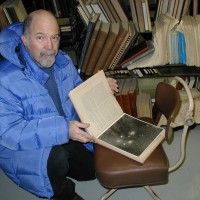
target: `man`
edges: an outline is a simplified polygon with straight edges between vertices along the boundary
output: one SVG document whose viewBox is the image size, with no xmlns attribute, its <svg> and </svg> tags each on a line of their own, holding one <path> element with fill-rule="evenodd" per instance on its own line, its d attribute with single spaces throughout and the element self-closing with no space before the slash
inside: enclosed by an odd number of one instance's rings
<svg viewBox="0 0 200 200">
<path fill-rule="evenodd" d="M 82 81 L 69 56 L 58 50 L 60 41 L 59 28 L 55 17 L 50 13 L 44 10 L 38 10 L 31 13 L 25 21 L 24 24 L 20 23 L 10 25 L 0 33 L 0 52 L 5 59 L 1 61 L 0 66 L 0 167 L 5 173 L 9 177 L 18 185 L 36 195 L 50 199 L 52 197 L 59 200 L 83 199 L 75 191 L 75 185 L 71 178 L 81 181 L 86 180 L 91 180 L 95 178 L 95 174 L 92 150 L 93 152 L 92 143 L 95 139 L 83 130 L 89 126 L 89 124 L 80 122 L 76 112 L 68 96 L 68 92 L 83 82 Z M 107 79 L 113 93 L 118 91 L 117 85 L 115 79 Z"/>
</svg>

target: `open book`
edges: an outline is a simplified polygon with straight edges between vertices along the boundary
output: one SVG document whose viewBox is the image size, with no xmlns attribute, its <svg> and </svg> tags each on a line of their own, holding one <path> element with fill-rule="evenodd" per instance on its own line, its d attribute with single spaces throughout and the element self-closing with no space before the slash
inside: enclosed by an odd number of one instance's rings
<svg viewBox="0 0 200 200">
<path fill-rule="evenodd" d="M 141 163 L 143 163 L 158 145 L 163 141 L 165 132 L 164 129 L 145 122 L 124 113 L 123 112 L 115 97 L 112 93 L 104 73 L 102 70 L 91 77 L 70 92 L 69 96 L 82 122 L 89 123 L 90 125 L 86 130 L 87 132 L 95 137 L 95 142 L 120 153 Z"/>
</svg>

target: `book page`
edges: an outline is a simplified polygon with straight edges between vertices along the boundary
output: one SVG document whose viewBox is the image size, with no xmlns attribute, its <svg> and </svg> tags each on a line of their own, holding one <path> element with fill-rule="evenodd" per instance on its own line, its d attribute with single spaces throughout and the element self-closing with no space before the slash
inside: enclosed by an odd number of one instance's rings
<svg viewBox="0 0 200 200">
<path fill-rule="evenodd" d="M 144 153 L 147 148 L 154 142 L 155 142 L 156 138 L 159 137 L 160 133 L 163 132 L 163 128 L 158 127 L 138 119 L 124 113 L 124 115 L 115 123 L 101 135 L 98 139 L 99 139 L 113 146 L 113 151 L 115 147 L 116 148 L 117 148 L 128 153 L 132 154 L 136 156 L 139 156 Z M 162 136 L 162 140 L 164 136 L 164 134 L 163 133 Z"/>
<path fill-rule="evenodd" d="M 103 71 L 100 71 L 84 82 L 69 93 L 69 96 L 79 116 L 81 121 L 90 124 L 89 128 L 87 128 L 88 133 L 89 133 L 96 137 L 103 131 L 113 123 L 119 116 L 123 114 L 123 112 L 116 99 L 112 93 L 107 81 L 107 80 Z"/>
</svg>

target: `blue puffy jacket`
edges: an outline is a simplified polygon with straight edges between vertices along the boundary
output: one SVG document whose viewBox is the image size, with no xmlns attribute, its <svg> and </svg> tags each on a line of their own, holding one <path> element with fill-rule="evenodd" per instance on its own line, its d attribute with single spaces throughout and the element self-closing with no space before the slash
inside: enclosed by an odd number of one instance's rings
<svg viewBox="0 0 200 200">
<path fill-rule="evenodd" d="M 59 115 L 53 102 L 45 86 L 48 76 L 45 72 L 40 69 L 28 54 L 23 45 L 20 37 L 22 33 L 22 23 L 17 23 L 10 26 L 0 32 L 0 52 L 5 59 L 0 62 L 0 167 L 5 173 L 9 177 L 18 185 L 38 196 L 49 198 L 53 197 L 53 193 L 47 173 L 47 162 L 52 146 L 69 142 L 68 130 L 69 120 L 77 120 L 78 117 L 68 96 L 69 91 L 78 85 L 82 82 L 69 56 L 63 54 L 60 50 L 56 58 L 55 67 L 55 78 L 63 109 L 67 117 L 65 118 Z M 88 144 L 86 148 L 92 148 L 92 144 Z M 26 59 L 19 59 L 20 55 L 24 56 Z"/>
</svg>

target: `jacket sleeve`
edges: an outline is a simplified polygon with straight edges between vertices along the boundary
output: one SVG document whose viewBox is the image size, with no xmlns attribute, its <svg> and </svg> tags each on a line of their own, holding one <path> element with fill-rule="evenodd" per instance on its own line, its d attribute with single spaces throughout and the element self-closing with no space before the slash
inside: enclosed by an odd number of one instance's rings
<svg viewBox="0 0 200 200">
<path fill-rule="evenodd" d="M 68 142 L 69 138 L 68 137 L 68 123 L 63 117 L 53 114 L 36 119 L 35 118 L 31 119 L 26 119 L 24 113 L 21 103 L 15 96 L 12 92 L 5 88 L 0 85 L 1 96 L 0 97 L 0 144 L 10 149 L 15 150 L 26 150 L 37 149 L 43 147 L 49 147 L 58 144 L 62 144 Z"/>
</svg>

